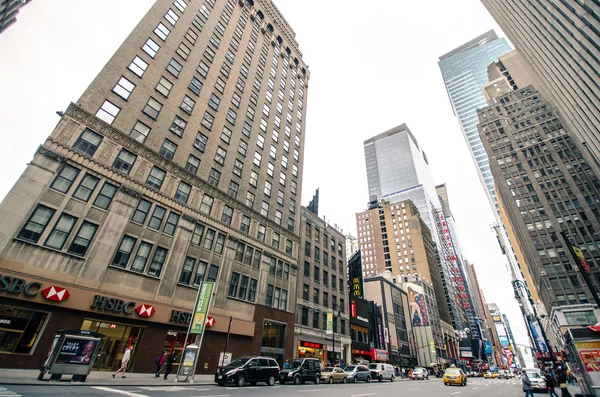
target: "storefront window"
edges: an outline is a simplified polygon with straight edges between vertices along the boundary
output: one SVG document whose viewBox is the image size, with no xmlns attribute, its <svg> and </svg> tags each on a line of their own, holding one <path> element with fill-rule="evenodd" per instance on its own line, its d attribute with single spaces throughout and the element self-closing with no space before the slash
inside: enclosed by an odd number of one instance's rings
<svg viewBox="0 0 600 397">
<path fill-rule="evenodd" d="M 34 347 L 39 338 L 46 320 L 48 317 L 48 313 L 29 310 L 7 305 L 0 304 L 0 353 L 31 354 Z"/>
<path fill-rule="evenodd" d="M 172 330 L 168 330 L 166 338 L 164 344 L 163 350 L 169 354 L 175 352 L 178 359 L 180 358 L 183 350 L 186 332 L 180 332 Z M 194 343 L 195 338 L 195 334 L 189 334 L 187 342 L 184 346 Z M 177 359 L 174 365 L 178 365 L 179 361 Z"/>
<path fill-rule="evenodd" d="M 102 334 L 104 335 L 98 350 L 98 355 L 94 365 L 94 369 L 116 370 L 120 365 L 120 361 L 123 356 L 126 347 L 131 346 L 135 347 L 140 340 L 143 334 L 143 328 L 120 323 L 114 323 L 91 319 L 84 319 L 81 329 Z M 135 357 L 138 350 L 134 349 L 133 356 L 128 367 L 133 369 L 135 365 Z"/>
<path fill-rule="evenodd" d="M 285 342 L 286 324 L 274 322 L 270 320 L 265 319 L 263 323 L 261 354 L 274 357 L 281 366 L 284 361 L 285 349 Z"/>
</svg>

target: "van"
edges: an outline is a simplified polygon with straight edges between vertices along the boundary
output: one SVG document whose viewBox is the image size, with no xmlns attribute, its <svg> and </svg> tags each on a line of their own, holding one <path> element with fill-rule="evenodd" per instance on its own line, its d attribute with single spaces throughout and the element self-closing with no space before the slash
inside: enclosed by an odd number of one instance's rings
<svg viewBox="0 0 600 397">
<path fill-rule="evenodd" d="M 377 380 L 381 382 L 384 380 L 390 380 L 392 383 L 395 379 L 395 370 L 391 364 L 379 363 L 373 363 L 368 366 L 371 373 L 372 380 Z"/>
<path fill-rule="evenodd" d="M 285 384 L 287 382 L 292 382 L 296 385 L 309 381 L 319 384 L 321 377 L 321 364 L 319 360 L 315 358 L 297 358 L 292 361 L 289 368 L 281 370 L 279 373 L 279 380 L 281 384 Z"/>
<path fill-rule="evenodd" d="M 225 366 L 218 369 L 215 375 L 214 381 L 220 386 L 224 386 L 231 381 L 238 387 L 242 387 L 248 383 L 253 386 L 258 382 L 264 382 L 273 387 L 279 374 L 280 367 L 276 360 L 271 357 L 243 357 L 235 360 Z"/>
</svg>

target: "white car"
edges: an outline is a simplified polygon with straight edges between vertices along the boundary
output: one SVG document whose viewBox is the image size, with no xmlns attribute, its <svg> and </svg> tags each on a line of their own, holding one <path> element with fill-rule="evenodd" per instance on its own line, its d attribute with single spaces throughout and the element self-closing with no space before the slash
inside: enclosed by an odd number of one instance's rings
<svg viewBox="0 0 600 397">
<path fill-rule="evenodd" d="M 423 380 L 427 379 L 428 380 L 429 375 L 428 371 L 424 368 L 420 367 L 416 368 L 415 368 L 412 373 L 412 379 L 415 380 Z"/>
<path fill-rule="evenodd" d="M 369 364 L 369 371 L 370 369 L 372 379 L 381 382 L 384 380 L 390 380 L 392 383 L 395 379 L 395 372 L 393 366 L 389 364 L 375 363 L 371 363 L 373 364 Z"/>
<path fill-rule="evenodd" d="M 522 370 L 525 372 L 529 378 L 534 392 L 539 391 L 546 393 L 548 393 L 546 382 L 544 377 L 540 370 L 536 368 L 526 368 Z"/>
</svg>

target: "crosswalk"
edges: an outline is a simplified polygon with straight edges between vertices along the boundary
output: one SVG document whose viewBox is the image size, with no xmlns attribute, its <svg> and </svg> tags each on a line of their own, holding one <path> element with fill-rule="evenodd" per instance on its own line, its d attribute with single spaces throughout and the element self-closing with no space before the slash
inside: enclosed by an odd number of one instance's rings
<svg viewBox="0 0 600 397">
<path fill-rule="evenodd" d="M 23 397 L 15 392 L 14 392 L 1 385 L 0 386 L 0 397 Z"/>
</svg>

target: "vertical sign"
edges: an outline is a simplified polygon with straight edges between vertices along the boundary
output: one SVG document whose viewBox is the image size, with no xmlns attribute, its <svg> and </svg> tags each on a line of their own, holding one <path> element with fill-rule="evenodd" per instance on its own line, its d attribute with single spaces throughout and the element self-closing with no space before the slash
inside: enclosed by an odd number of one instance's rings
<svg viewBox="0 0 600 397">
<path fill-rule="evenodd" d="M 213 286 L 214 288 L 214 282 L 202 282 L 200 287 L 193 315 L 191 327 L 189 332 L 192 334 L 203 334 L 204 330 L 209 307 L 212 296 Z"/>
<path fill-rule="evenodd" d="M 326 334 L 331 335 L 333 334 L 333 312 L 328 312 L 327 315 L 327 321 L 326 330 Z"/>
<path fill-rule="evenodd" d="M 586 260 L 584 255 L 582 251 L 579 247 L 575 246 L 572 246 L 572 248 L 578 261 L 581 266 L 581 267 L 585 272 L 589 273 L 593 272 L 589 264 Z"/>
</svg>

